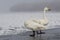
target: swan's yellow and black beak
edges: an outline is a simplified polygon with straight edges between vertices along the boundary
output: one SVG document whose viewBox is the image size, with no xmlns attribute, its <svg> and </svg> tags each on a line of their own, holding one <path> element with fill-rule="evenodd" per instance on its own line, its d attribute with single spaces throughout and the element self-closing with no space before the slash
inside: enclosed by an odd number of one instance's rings
<svg viewBox="0 0 60 40">
<path fill-rule="evenodd" d="M 51 11 L 51 9 L 48 9 L 48 11 Z"/>
<path fill-rule="evenodd" d="M 45 7 L 44 10 L 45 12 L 50 11 L 51 11 L 51 9 L 47 7 Z"/>
</svg>

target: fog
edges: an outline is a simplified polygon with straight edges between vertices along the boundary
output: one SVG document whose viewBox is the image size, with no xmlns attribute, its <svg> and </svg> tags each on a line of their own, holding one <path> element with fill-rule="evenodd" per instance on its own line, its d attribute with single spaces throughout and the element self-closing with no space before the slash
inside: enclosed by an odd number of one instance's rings
<svg viewBox="0 0 60 40">
<path fill-rule="evenodd" d="M 58 11 L 59 13 L 60 9 L 60 0 L 0 0 L 0 13 L 15 12 L 22 12 L 27 11 L 25 12 L 31 11 L 29 12 L 34 11 L 43 11 L 43 9 L 46 5 L 47 6 L 53 10 L 51 11 Z"/>
</svg>

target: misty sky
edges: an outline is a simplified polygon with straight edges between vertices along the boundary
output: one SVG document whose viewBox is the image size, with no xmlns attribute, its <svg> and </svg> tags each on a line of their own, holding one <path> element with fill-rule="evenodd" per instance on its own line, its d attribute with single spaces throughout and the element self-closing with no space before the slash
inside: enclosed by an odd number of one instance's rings
<svg viewBox="0 0 60 40">
<path fill-rule="evenodd" d="M 47 6 L 51 8 L 53 12 L 54 11 L 60 11 L 60 0 L 0 0 L 0 12 L 9 12 L 22 11 L 42 11 L 45 6 Z"/>
</svg>

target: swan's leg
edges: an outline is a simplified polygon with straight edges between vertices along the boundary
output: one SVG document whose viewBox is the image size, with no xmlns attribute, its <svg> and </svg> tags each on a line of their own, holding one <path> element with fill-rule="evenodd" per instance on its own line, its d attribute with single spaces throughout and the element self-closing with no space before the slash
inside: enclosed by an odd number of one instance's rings
<svg viewBox="0 0 60 40">
<path fill-rule="evenodd" d="M 43 30 L 40 30 L 40 34 L 44 34 L 46 33 L 41 31 Z"/>
<path fill-rule="evenodd" d="M 41 32 L 43 31 L 41 29 L 39 33 L 37 30 L 37 34 L 45 34 L 45 32 Z"/>
<path fill-rule="evenodd" d="M 34 37 L 35 37 L 35 32 L 34 30 L 32 35 L 29 36 Z"/>
</svg>

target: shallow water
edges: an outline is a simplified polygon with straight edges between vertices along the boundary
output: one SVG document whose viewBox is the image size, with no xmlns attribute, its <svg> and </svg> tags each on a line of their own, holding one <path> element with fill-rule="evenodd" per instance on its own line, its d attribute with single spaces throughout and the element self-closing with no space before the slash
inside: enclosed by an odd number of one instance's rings
<svg viewBox="0 0 60 40">
<path fill-rule="evenodd" d="M 56 29 L 51 29 L 43 31 L 46 33 L 41 35 L 41 36 L 36 34 L 36 36 L 35 37 L 31 37 L 28 35 L 32 34 L 32 31 L 28 31 L 23 33 L 21 33 L 14 35 L 4 35 L 0 36 L 0 40 L 60 40 L 60 28 L 54 28 Z"/>
</svg>

